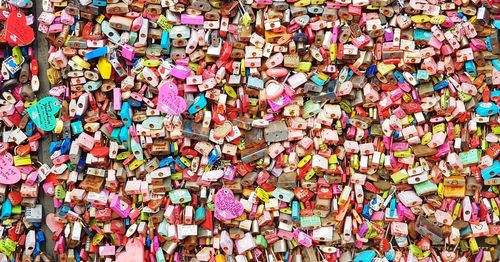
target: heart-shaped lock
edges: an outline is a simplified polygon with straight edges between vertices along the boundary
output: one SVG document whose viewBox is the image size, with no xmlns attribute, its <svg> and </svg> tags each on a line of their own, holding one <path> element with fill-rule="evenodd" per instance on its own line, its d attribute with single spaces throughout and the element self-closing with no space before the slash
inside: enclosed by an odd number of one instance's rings
<svg viewBox="0 0 500 262">
<path fill-rule="evenodd" d="M 227 188 L 222 188 L 216 193 L 215 198 L 215 218 L 222 220 L 230 220 L 241 216 L 244 210 L 243 205 L 237 200 L 235 200 L 233 192 Z"/>
<path fill-rule="evenodd" d="M 52 232 L 56 232 L 63 229 L 64 228 L 64 224 L 60 223 L 55 219 L 55 215 L 52 213 L 50 213 L 46 215 L 45 220 L 47 226 Z"/>
<path fill-rule="evenodd" d="M 441 253 L 441 258 L 442 258 L 444 262 L 451 262 L 455 260 L 456 258 L 456 254 L 454 252 L 445 250 Z"/>
<path fill-rule="evenodd" d="M 37 126 L 39 128 L 45 131 L 51 131 L 55 128 L 56 124 L 56 118 L 55 116 L 59 111 L 61 107 L 61 103 L 57 99 L 53 97 L 46 97 L 41 100 L 33 106 L 27 109 L 27 111 L 30 117 Z"/>
<path fill-rule="evenodd" d="M 8 185 L 17 183 L 21 178 L 21 174 L 19 170 L 14 166 L 13 165 L 13 158 L 11 154 L 7 152 L 3 153 L 5 154 L 0 155 L 0 166 L 3 168 L 0 168 L 0 184 L 6 184 Z"/>
<path fill-rule="evenodd" d="M 14 7 L 7 19 L 5 26 L 5 37 L 11 46 L 25 46 L 30 44 L 34 41 L 35 37 L 33 28 L 28 25 L 26 17 L 23 12 Z"/>
<path fill-rule="evenodd" d="M 276 99 L 281 96 L 282 92 L 283 94 L 284 89 L 283 85 L 278 82 L 274 80 L 271 80 L 266 83 L 265 91 L 266 90 L 267 99 L 272 100 Z"/>
<path fill-rule="evenodd" d="M 160 88 L 160 92 L 159 92 L 157 108 L 161 111 L 170 115 L 176 115 L 181 114 L 186 111 L 187 105 L 185 99 L 177 95 L 178 91 L 177 86 L 172 82 L 170 81 L 163 84 Z"/>
<path fill-rule="evenodd" d="M 125 251 L 120 252 L 116 257 L 116 261 L 119 262 L 127 262 L 144 261 L 144 246 L 139 238 L 131 238 L 133 239 L 129 239 L 125 247 Z"/>
</svg>

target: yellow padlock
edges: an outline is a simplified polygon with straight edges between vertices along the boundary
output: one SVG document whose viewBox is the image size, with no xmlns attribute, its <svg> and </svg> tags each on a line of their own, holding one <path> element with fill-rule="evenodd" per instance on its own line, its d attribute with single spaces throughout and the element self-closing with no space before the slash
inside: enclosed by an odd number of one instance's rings
<svg viewBox="0 0 500 262">
<path fill-rule="evenodd" d="M 393 64 L 386 64 L 382 62 L 379 62 L 377 65 L 377 71 L 383 76 L 384 76 L 396 69 L 396 66 Z"/>
<path fill-rule="evenodd" d="M 106 57 L 100 57 L 98 61 L 98 70 L 100 74 L 103 79 L 110 79 L 112 71 L 112 66 L 110 62 L 108 61 Z"/>
<path fill-rule="evenodd" d="M 298 168 L 302 168 L 304 166 L 311 160 L 312 156 L 311 155 L 307 155 L 305 156 L 301 159 L 297 165 Z"/>
<path fill-rule="evenodd" d="M 412 22 L 419 24 L 428 22 L 432 19 L 427 15 L 415 15 L 411 17 Z"/>
<path fill-rule="evenodd" d="M 80 56 L 76 55 L 74 56 L 70 59 L 78 65 L 86 69 L 90 69 L 91 66 L 90 63 L 81 58 Z"/>
<path fill-rule="evenodd" d="M 422 138 L 421 144 L 423 145 L 427 145 L 431 140 L 432 138 L 432 134 L 431 132 L 427 132 Z"/>
<path fill-rule="evenodd" d="M 132 171 L 136 169 L 144 163 L 146 161 L 142 160 L 134 159 L 129 165 L 129 169 Z"/>
<path fill-rule="evenodd" d="M 23 156 L 16 155 L 13 157 L 14 163 L 14 164 L 16 167 L 19 166 L 30 165 L 32 163 L 31 158 L 32 157 L 28 154 L 29 155 Z"/>
</svg>

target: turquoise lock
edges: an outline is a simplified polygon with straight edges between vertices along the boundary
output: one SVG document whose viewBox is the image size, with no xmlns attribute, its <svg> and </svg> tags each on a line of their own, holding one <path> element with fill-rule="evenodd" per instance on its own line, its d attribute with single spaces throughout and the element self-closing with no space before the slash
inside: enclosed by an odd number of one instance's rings
<svg viewBox="0 0 500 262">
<path fill-rule="evenodd" d="M 132 122 L 132 110 L 130 106 L 129 102 L 124 102 L 123 104 L 122 102 L 122 107 L 120 113 L 121 119 L 124 124 L 127 128 L 131 126 Z"/>
<path fill-rule="evenodd" d="M 465 65 L 465 71 L 470 74 L 470 75 L 475 77 L 476 75 L 477 77 L 477 72 L 476 67 L 473 61 L 472 60 L 468 60 L 467 62 L 466 60 L 464 67 Z"/>
<path fill-rule="evenodd" d="M 110 136 L 111 141 L 118 142 L 120 142 L 119 139 L 120 132 L 121 128 L 114 128 Z"/>
<path fill-rule="evenodd" d="M 167 219 L 163 219 L 161 223 L 159 225 L 157 231 L 158 229 L 158 233 L 160 236 L 167 237 L 168 235 L 168 233 L 167 228 L 168 224 L 166 220 Z"/>
<path fill-rule="evenodd" d="M 427 70 L 418 70 L 417 73 L 416 77 L 418 81 L 429 81 L 430 79 L 430 77 Z"/>
<path fill-rule="evenodd" d="M 481 170 L 481 174 L 484 180 L 490 179 L 494 177 L 497 177 L 500 173 L 500 162 L 497 160 L 495 160 L 492 165 L 488 167 Z"/>
<path fill-rule="evenodd" d="M 154 116 L 156 117 L 149 117 L 145 120 L 143 121 L 142 125 L 147 128 L 150 129 L 157 130 L 163 128 L 163 123 L 164 117 Z"/>
<path fill-rule="evenodd" d="M 137 160 L 144 160 L 144 158 L 143 151 L 141 146 L 137 140 L 135 139 L 131 139 L 130 142 L 130 149 L 132 152 L 134 156 Z"/>
<path fill-rule="evenodd" d="M 124 145 L 127 147 L 128 147 L 130 138 L 129 129 L 127 127 L 123 126 L 124 127 L 121 127 L 119 135 L 119 141 Z"/>
<path fill-rule="evenodd" d="M 160 47 L 167 50 L 167 54 L 171 53 L 170 52 L 170 45 L 169 36 L 169 32 L 165 30 L 163 30 L 160 45 Z"/>
<path fill-rule="evenodd" d="M 304 217 L 300 217 L 300 227 L 304 228 L 313 227 L 320 227 L 321 225 L 321 220 L 319 216 L 302 216 Z"/>
<path fill-rule="evenodd" d="M 493 47 L 491 41 L 491 37 L 489 36 L 485 38 L 485 42 L 487 47 L 487 49 L 490 53 L 493 49 Z"/>
<path fill-rule="evenodd" d="M 95 91 L 101 87 L 102 85 L 102 81 L 89 81 L 83 85 L 85 90 L 90 92 Z"/>
<path fill-rule="evenodd" d="M 420 29 L 418 29 L 418 28 L 414 30 L 414 35 L 413 40 L 416 41 L 428 42 L 433 36 L 433 34 L 431 31 Z"/>
<path fill-rule="evenodd" d="M 2 205 L 1 218 L 1 219 L 5 219 L 11 216 L 12 212 L 12 205 L 10 201 L 10 200 L 7 199 Z"/>
<path fill-rule="evenodd" d="M 247 85 L 250 89 L 251 88 L 259 90 L 263 90 L 264 88 L 264 81 L 258 78 L 249 76 L 247 79 Z"/>
<path fill-rule="evenodd" d="M 468 226 L 460 230 L 460 237 L 462 238 L 466 236 L 468 236 L 472 234 L 472 230 L 470 226 L 468 224 Z"/>
<path fill-rule="evenodd" d="M 484 117 L 491 116 L 495 115 L 499 113 L 500 109 L 495 103 L 491 102 L 486 102 L 488 103 L 482 102 L 481 101 L 478 105 L 477 109 L 476 107 L 476 112 L 479 116 Z"/>
<path fill-rule="evenodd" d="M 193 104 L 189 107 L 188 111 L 189 113 L 194 115 L 195 114 L 207 106 L 207 101 L 204 95 L 205 94 L 200 94 L 200 95 L 196 97 Z"/>
<path fill-rule="evenodd" d="M 376 252 L 372 250 L 366 250 L 361 252 L 354 258 L 354 262 L 371 262 L 376 256 Z"/>
<path fill-rule="evenodd" d="M 200 224 L 204 222 L 206 218 L 206 210 L 204 206 L 200 206 L 196 209 L 195 214 L 195 220 L 194 218 L 195 224 Z"/>
<path fill-rule="evenodd" d="M 189 202 L 192 200 L 191 196 L 188 190 L 186 189 L 178 189 L 169 192 L 169 197 L 173 204 L 181 204 Z"/>
<path fill-rule="evenodd" d="M 296 201 L 292 201 L 292 221 L 297 222 L 301 221 L 300 220 L 300 204 L 299 202 L 295 200 Z"/>
<path fill-rule="evenodd" d="M 385 253 L 385 258 L 390 261 L 393 261 L 395 257 L 395 250 L 393 249 L 391 249 Z"/>
<path fill-rule="evenodd" d="M 496 70 L 500 71 L 500 61 L 497 59 L 493 59 L 492 61 L 492 65 L 494 66 Z"/>
<path fill-rule="evenodd" d="M 321 86 L 325 85 L 326 81 L 327 80 L 324 80 L 317 76 L 319 75 L 316 74 L 312 76 L 310 80 L 314 82 L 316 84 L 320 86 Z"/>
<path fill-rule="evenodd" d="M 79 134 L 83 132 L 83 126 L 81 121 L 76 121 L 71 123 L 71 129 L 73 134 L 75 135 Z"/>
<path fill-rule="evenodd" d="M 159 262 L 166 262 L 165 256 L 164 256 L 162 248 L 158 248 L 156 252 L 156 261 Z"/>
<path fill-rule="evenodd" d="M 402 74 L 402 73 L 397 70 L 394 70 L 393 73 L 394 77 L 396 78 L 398 82 L 402 83 L 405 82 L 404 78 Z"/>
</svg>

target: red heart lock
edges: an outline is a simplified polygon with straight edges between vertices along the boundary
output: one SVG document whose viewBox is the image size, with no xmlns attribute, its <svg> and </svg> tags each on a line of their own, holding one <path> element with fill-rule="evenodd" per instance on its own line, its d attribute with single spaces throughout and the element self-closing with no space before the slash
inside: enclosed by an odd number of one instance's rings
<svg viewBox="0 0 500 262">
<path fill-rule="evenodd" d="M 30 44 L 34 41 L 35 37 L 33 28 L 30 27 L 27 23 L 26 17 L 23 12 L 19 11 L 18 9 L 14 8 L 8 17 L 6 22 L 5 29 L 5 36 L 10 46 L 25 46 Z"/>
</svg>

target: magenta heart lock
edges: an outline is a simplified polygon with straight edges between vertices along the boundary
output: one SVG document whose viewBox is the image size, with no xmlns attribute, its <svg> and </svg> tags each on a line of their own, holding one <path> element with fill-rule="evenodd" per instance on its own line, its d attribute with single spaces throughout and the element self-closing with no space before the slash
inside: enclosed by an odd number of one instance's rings
<svg viewBox="0 0 500 262">
<path fill-rule="evenodd" d="M 178 93 L 177 85 L 170 81 L 163 84 L 160 88 L 160 92 L 158 97 L 158 101 L 157 108 L 161 111 L 170 115 L 176 115 L 181 114 L 186 111 L 187 107 L 186 101 L 181 97 L 177 95 Z"/>
</svg>

